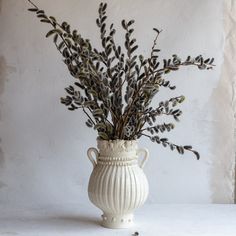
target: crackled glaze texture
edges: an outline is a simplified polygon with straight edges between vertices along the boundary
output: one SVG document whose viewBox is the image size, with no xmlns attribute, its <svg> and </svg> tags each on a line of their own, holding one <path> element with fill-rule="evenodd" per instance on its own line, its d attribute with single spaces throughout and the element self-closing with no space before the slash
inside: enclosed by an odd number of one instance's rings
<svg viewBox="0 0 236 236">
<path fill-rule="evenodd" d="M 94 148 L 88 149 L 88 156 L 93 164 L 94 168 L 90 178 L 88 189 L 89 198 L 93 204 L 103 211 L 102 220 L 102 226 L 110 228 L 129 228 L 133 223 L 133 211 L 144 203 L 148 194 L 148 183 L 145 175 L 142 169 L 148 157 L 148 151 L 145 149 L 138 149 L 137 142 L 135 141 L 116 140 L 110 141 L 106 141 L 98 140 L 98 150 Z M 140 165 L 138 161 L 138 157 L 140 153 L 144 153 L 144 158 Z M 92 152 L 97 156 L 93 160 Z"/>
</svg>

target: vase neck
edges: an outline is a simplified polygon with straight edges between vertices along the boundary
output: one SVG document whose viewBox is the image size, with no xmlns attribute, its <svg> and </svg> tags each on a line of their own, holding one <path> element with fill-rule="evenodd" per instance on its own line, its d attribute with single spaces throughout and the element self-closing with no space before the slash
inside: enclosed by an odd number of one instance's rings
<svg viewBox="0 0 236 236">
<path fill-rule="evenodd" d="M 99 140 L 98 138 L 97 143 L 100 155 L 104 156 L 108 156 L 115 157 L 118 155 L 120 156 L 135 155 L 137 151 L 138 146 L 136 140 Z"/>
</svg>

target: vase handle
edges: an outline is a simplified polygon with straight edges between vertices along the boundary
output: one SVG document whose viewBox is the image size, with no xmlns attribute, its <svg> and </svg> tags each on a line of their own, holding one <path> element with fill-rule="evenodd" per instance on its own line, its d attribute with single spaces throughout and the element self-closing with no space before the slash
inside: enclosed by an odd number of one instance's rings
<svg viewBox="0 0 236 236">
<path fill-rule="evenodd" d="M 87 155 L 89 159 L 93 165 L 94 168 L 97 164 L 97 161 L 99 154 L 98 150 L 96 148 L 92 147 L 88 149 L 87 154 Z M 93 152 L 95 155 L 95 159 L 92 154 Z"/>
<path fill-rule="evenodd" d="M 142 168 L 143 169 L 145 165 L 147 160 L 148 160 L 149 156 L 149 151 L 145 148 L 141 148 L 137 150 L 137 154 L 139 157 L 139 154 L 144 153 L 144 157 L 140 164 L 140 168 Z"/>
</svg>

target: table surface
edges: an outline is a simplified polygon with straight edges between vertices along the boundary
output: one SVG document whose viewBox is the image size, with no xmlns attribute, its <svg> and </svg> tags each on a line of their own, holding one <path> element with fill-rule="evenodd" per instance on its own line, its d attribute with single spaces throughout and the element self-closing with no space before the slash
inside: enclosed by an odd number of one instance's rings
<svg viewBox="0 0 236 236">
<path fill-rule="evenodd" d="M 204 236 L 236 236 L 236 205 L 224 205 L 208 204 L 204 205 L 198 204 L 194 205 L 182 204 L 162 204 L 154 205 L 148 204 L 135 211 L 135 226 L 129 229 L 107 229 L 100 226 L 100 218 L 101 212 L 90 204 L 67 204 L 65 205 L 53 205 L 41 207 L 11 207 L 4 206 L 0 207 L 0 236 L 9 236 L 13 235 L 32 236 L 84 236 L 88 235 L 105 236 L 132 236 L 137 231 L 140 236 Z"/>
</svg>

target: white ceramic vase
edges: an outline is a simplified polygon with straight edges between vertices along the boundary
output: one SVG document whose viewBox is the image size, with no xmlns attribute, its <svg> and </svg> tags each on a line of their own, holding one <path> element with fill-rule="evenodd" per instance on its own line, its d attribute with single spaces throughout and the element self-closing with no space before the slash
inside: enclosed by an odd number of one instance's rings
<svg viewBox="0 0 236 236">
<path fill-rule="evenodd" d="M 109 228 L 128 228 L 133 225 L 133 211 L 137 208 L 144 204 L 147 197 L 149 188 L 147 179 L 143 171 L 144 164 L 148 158 L 148 150 L 138 148 L 137 141 L 117 140 L 104 141 L 98 139 L 97 144 L 98 150 L 95 148 L 89 148 L 87 154 L 94 167 L 89 181 L 88 192 L 89 198 L 92 203 L 103 211 L 102 220 L 102 226 Z M 139 163 L 138 158 L 141 153 L 145 154 L 143 160 Z M 93 158 L 93 152 L 95 156 Z"/>
</svg>

